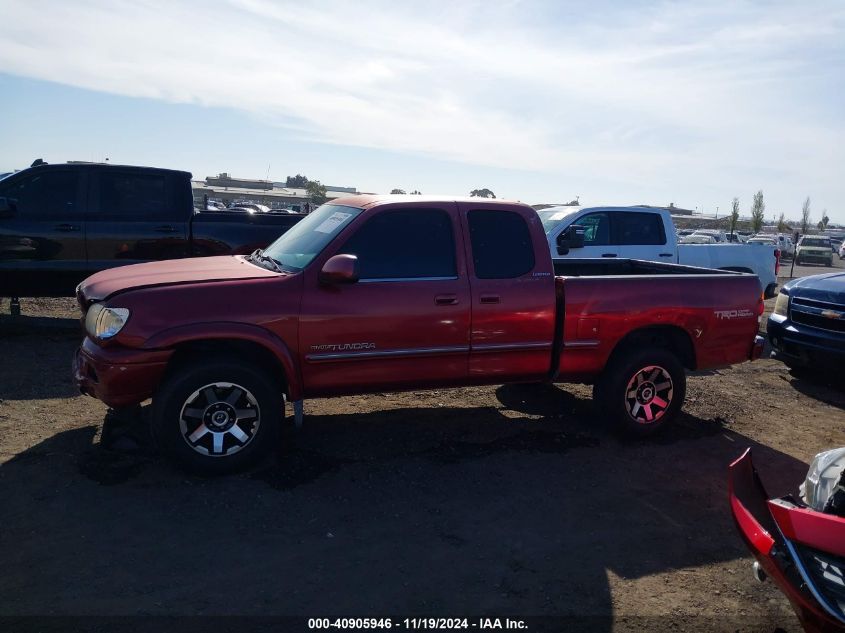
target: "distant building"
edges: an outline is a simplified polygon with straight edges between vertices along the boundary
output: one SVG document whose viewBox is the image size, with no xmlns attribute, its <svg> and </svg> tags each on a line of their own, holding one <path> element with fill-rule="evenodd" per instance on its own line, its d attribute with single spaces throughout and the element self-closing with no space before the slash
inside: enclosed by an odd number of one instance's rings
<svg viewBox="0 0 845 633">
<path fill-rule="evenodd" d="M 236 178 L 227 173 L 221 173 L 216 176 L 208 177 L 203 180 L 193 180 L 192 185 L 195 208 L 203 208 L 205 198 L 221 202 L 227 206 L 236 201 L 247 201 L 272 207 L 299 207 L 310 200 L 307 190 L 302 188 L 286 188 L 285 183 L 258 179 Z M 344 187 L 326 186 L 326 195 L 329 200 L 359 194 L 356 187 Z"/>
<path fill-rule="evenodd" d="M 674 203 L 670 201 L 668 207 L 661 207 L 667 210 L 673 215 L 690 216 L 694 214 L 693 210 L 676 207 Z"/>
<path fill-rule="evenodd" d="M 240 178 L 236 178 L 227 173 L 222 173 L 214 177 L 206 177 L 205 182 L 206 186 L 214 188 L 232 188 L 258 190 L 268 191 L 274 189 L 275 182 L 265 180 L 261 180 Z"/>
</svg>

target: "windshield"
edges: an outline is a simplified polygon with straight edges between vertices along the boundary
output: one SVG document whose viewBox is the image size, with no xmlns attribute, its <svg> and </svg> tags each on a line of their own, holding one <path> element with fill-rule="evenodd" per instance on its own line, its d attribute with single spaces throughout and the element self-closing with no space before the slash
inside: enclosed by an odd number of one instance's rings
<svg viewBox="0 0 845 633">
<path fill-rule="evenodd" d="M 358 208 L 338 205 L 324 204 L 295 225 L 264 250 L 264 254 L 272 258 L 285 268 L 300 271 L 313 260 L 343 228 L 363 211 Z"/>
<path fill-rule="evenodd" d="M 814 238 L 804 238 L 801 243 L 801 246 L 812 247 L 825 247 L 830 248 L 830 243 L 828 239 Z"/>
<path fill-rule="evenodd" d="M 538 214 L 541 220 L 545 233 L 548 234 L 558 225 L 564 220 L 576 214 L 582 209 L 579 208 L 562 210 L 554 207 L 539 211 Z"/>
</svg>

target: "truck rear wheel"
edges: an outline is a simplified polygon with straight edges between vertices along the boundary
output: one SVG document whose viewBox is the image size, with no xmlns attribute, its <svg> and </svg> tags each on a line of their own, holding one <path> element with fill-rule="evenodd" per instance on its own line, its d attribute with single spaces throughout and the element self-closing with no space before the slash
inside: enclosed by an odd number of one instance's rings
<svg viewBox="0 0 845 633">
<path fill-rule="evenodd" d="M 284 414 L 284 401 L 281 388 L 261 369 L 236 360 L 223 360 L 209 362 L 195 362 L 181 366 L 168 377 L 153 399 L 151 422 L 153 434 L 159 447 L 186 470 L 207 474 L 223 474 L 241 470 L 257 462 L 272 446 Z"/>
<path fill-rule="evenodd" d="M 671 351 L 658 348 L 625 352 L 613 359 L 594 389 L 594 399 L 599 407 L 628 434 L 636 436 L 648 436 L 668 425 L 678 414 L 685 398 L 686 376 L 683 366 Z"/>
</svg>

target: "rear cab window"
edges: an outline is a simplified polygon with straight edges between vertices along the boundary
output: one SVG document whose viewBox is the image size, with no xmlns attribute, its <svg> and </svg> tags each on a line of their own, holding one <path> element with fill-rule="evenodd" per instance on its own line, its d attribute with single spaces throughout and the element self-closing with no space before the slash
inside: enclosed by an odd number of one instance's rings
<svg viewBox="0 0 845 633">
<path fill-rule="evenodd" d="M 626 212 L 618 212 L 613 214 L 613 223 L 614 243 L 620 245 L 666 245 L 666 237 L 662 217 L 656 213 Z"/>
<path fill-rule="evenodd" d="M 97 212 L 89 217 L 93 220 L 126 221 L 142 221 L 185 220 L 179 193 L 166 172 L 108 169 L 97 170 L 95 191 Z"/>
<path fill-rule="evenodd" d="M 504 210 L 470 210 L 467 214 L 475 275 L 479 279 L 513 279 L 531 272 L 535 265 L 534 246 L 528 226 L 523 216 L 516 212 Z"/>
</svg>

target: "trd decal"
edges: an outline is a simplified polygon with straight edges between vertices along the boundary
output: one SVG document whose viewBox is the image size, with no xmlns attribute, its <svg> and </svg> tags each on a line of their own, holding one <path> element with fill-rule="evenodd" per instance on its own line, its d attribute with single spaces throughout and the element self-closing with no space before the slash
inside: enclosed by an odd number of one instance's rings
<svg viewBox="0 0 845 633">
<path fill-rule="evenodd" d="M 714 311 L 715 316 L 720 320 L 724 319 L 731 320 L 729 319 L 746 318 L 754 317 L 757 315 L 752 310 L 746 309 L 740 310 L 718 310 Z"/>
</svg>

